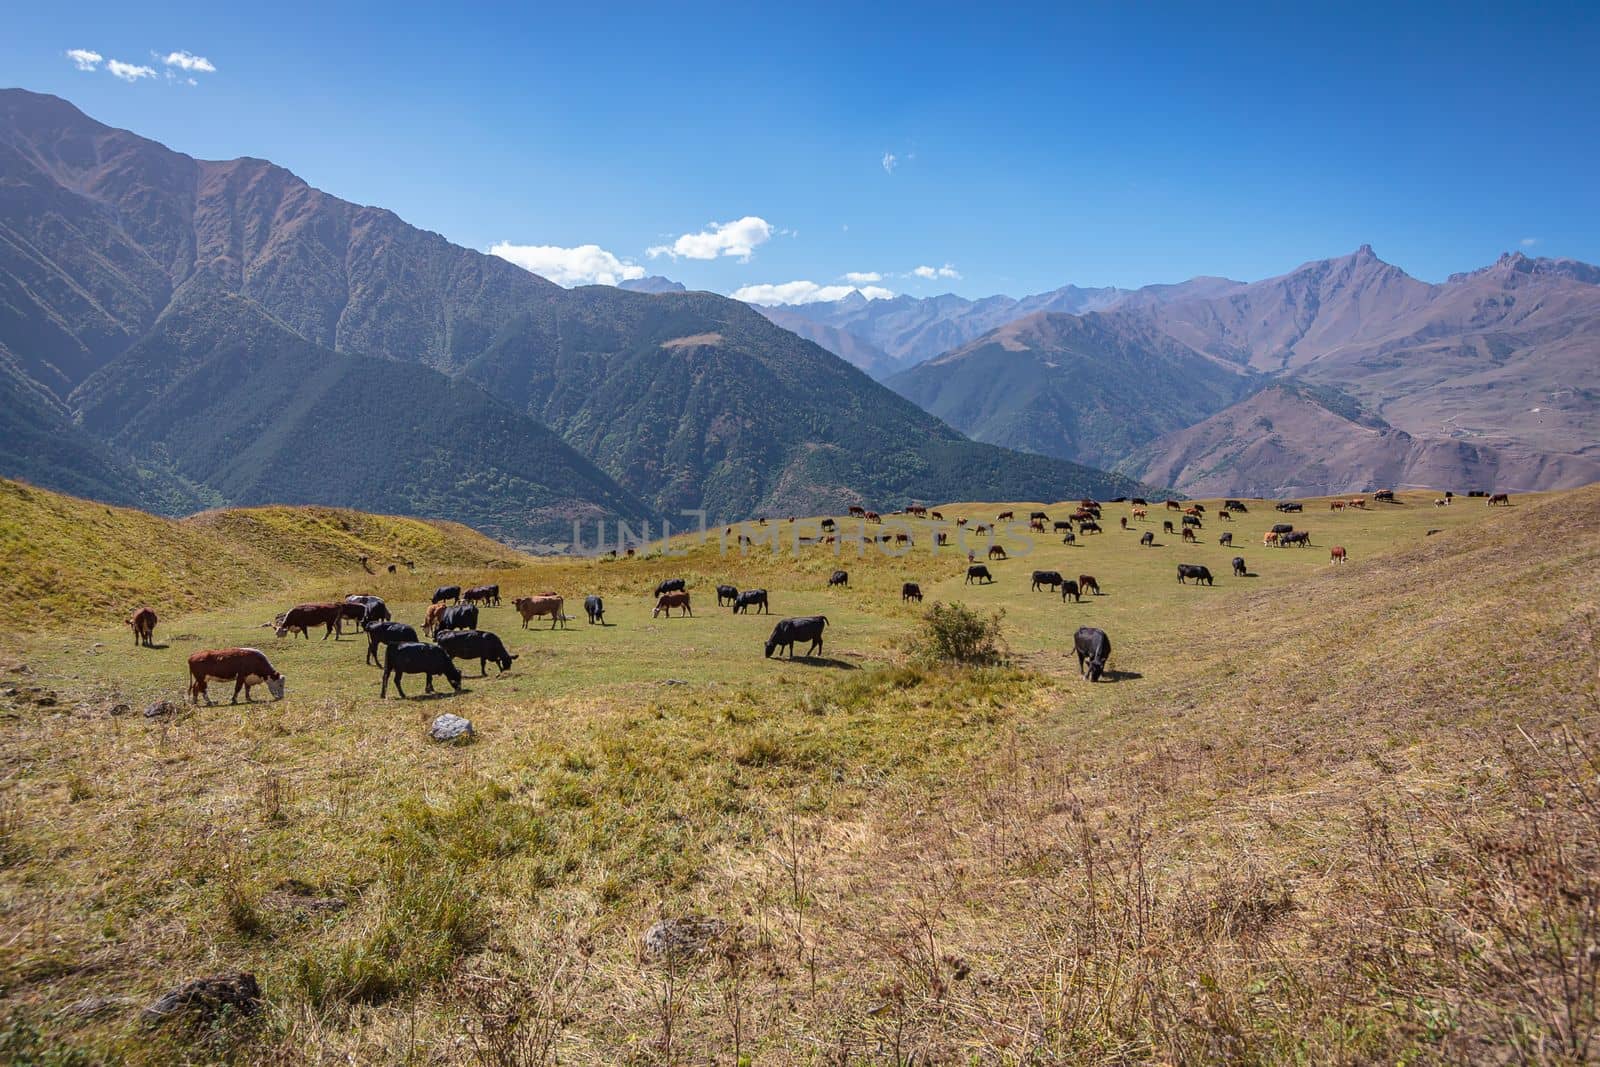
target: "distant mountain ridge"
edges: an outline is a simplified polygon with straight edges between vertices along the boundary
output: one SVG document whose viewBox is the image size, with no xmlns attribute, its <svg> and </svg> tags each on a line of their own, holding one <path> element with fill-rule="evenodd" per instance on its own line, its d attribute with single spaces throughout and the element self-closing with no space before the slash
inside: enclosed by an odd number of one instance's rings
<svg viewBox="0 0 1600 1067">
<path fill-rule="evenodd" d="M 641 518 L 701 507 L 720 521 L 764 511 L 825 511 L 863 500 L 878 506 L 989 495 L 1109 495 L 1129 490 L 1133 482 L 1072 463 L 974 443 L 823 350 L 728 299 L 640 278 L 655 294 L 596 286 L 567 291 L 501 259 L 456 246 L 383 210 L 340 201 L 265 160 L 200 161 L 92 120 L 56 97 L 0 90 L 0 370 L 0 385 L 29 409 L 26 418 L 0 423 L 0 471 L 168 510 L 204 503 L 313 503 L 465 519 L 511 541 L 565 541 L 574 519 Z M 41 447 L 65 462 L 38 462 Z"/>
</svg>

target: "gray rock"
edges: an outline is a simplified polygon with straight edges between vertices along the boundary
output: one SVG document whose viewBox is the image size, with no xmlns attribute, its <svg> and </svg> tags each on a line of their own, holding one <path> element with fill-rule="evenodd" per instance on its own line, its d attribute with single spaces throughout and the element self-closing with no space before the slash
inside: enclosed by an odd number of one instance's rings
<svg viewBox="0 0 1600 1067">
<path fill-rule="evenodd" d="M 696 955 L 703 952 L 726 931 L 727 925 L 723 920 L 702 916 L 687 916 L 679 918 L 665 918 L 652 925 L 644 936 L 643 942 L 647 953 L 658 956 L 679 957 Z"/>
<path fill-rule="evenodd" d="M 107 708 L 107 712 L 110 716 L 117 717 L 129 714 L 131 709 L 128 704 L 119 702 L 111 705 Z"/>
<path fill-rule="evenodd" d="M 241 1015 L 250 1015 L 260 1008 L 261 1000 L 260 988 L 255 976 L 247 972 L 231 972 L 188 981 L 164 994 L 141 1011 L 141 1021 L 150 1026 L 159 1025 L 178 1016 L 190 1016 L 198 1020 L 209 1020 L 229 1010 Z"/>
<path fill-rule="evenodd" d="M 444 713 L 435 718 L 429 729 L 429 736 L 437 741 L 450 742 L 470 740 L 474 735 L 474 728 L 470 721 L 460 716 L 449 713 Z"/>
<path fill-rule="evenodd" d="M 168 700 L 162 700 L 151 704 L 145 708 L 143 715 L 147 718 L 156 718 L 170 716 L 178 713 L 179 709 L 174 703 Z"/>
</svg>

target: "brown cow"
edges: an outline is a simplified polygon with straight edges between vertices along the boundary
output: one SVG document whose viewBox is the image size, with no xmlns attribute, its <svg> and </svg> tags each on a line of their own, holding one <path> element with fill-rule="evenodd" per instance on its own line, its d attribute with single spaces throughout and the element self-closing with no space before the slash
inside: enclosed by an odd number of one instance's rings
<svg viewBox="0 0 1600 1067">
<path fill-rule="evenodd" d="M 1030 519 L 1030 530 L 1034 532 L 1039 532 L 1044 533 L 1046 528 L 1044 520 L 1038 519 Z M 1126 520 L 1124 520 L 1124 527 L 1126 524 Z"/>
<path fill-rule="evenodd" d="M 554 593 L 544 593 L 534 596 L 517 598 L 513 603 L 514 608 L 518 611 L 522 619 L 522 628 L 526 629 L 533 618 L 549 615 L 551 619 L 551 629 L 556 628 L 558 624 L 565 629 L 566 619 L 564 612 L 564 598 Z"/>
<path fill-rule="evenodd" d="M 441 602 L 430 605 L 426 612 L 423 631 L 429 634 L 436 632 L 442 620 L 443 613 L 449 605 Z"/>
<path fill-rule="evenodd" d="M 909 505 L 906 510 L 907 514 L 918 517 L 926 517 L 928 510 L 926 507 L 921 505 Z"/>
<path fill-rule="evenodd" d="M 1197 539 L 1194 531 L 1192 527 L 1184 527 L 1181 534 L 1181 539 L 1185 542 L 1196 543 Z"/>
<path fill-rule="evenodd" d="M 1167 500 L 1165 503 L 1165 507 L 1169 510 L 1178 511 L 1182 510 L 1181 504 L 1173 500 Z"/>
<path fill-rule="evenodd" d="M 1346 505 L 1345 501 L 1341 500 L 1333 500 L 1329 504 L 1330 511 L 1341 511 L 1345 509 Z"/>
<path fill-rule="evenodd" d="M 958 519 L 956 523 L 958 527 L 962 527 L 966 526 L 969 521 L 968 518 L 963 517 Z"/>
<path fill-rule="evenodd" d="M 347 605 L 343 603 L 315 603 L 298 605 L 275 619 L 275 635 L 280 638 L 297 631 L 302 636 L 309 638 L 309 627 L 319 625 L 325 626 L 324 640 L 338 631 Z"/>
<path fill-rule="evenodd" d="M 1131 510 L 1132 516 L 1137 519 L 1143 519 L 1147 518 L 1148 514 L 1147 508 L 1143 507 L 1133 507 Z"/>
<path fill-rule="evenodd" d="M 852 505 L 848 507 L 848 514 L 851 516 L 865 516 L 865 510 L 862 506 Z"/>
<path fill-rule="evenodd" d="M 675 607 L 681 608 L 684 615 L 692 615 L 689 592 L 684 591 L 674 591 L 661 594 L 652 612 L 652 619 L 664 611 L 669 619 L 671 616 L 671 609 Z"/>
<path fill-rule="evenodd" d="M 1495 493 L 1488 498 L 1488 506 L 1503 505 L 1510 506 L 1510 501 L 1509 494 L 1505 493 Z"/>
<path fill-rule="evenodd" d="M 1080 574 L 1077 580 L 1081 593 L 1086 595 L 1092 593 L 1099 596 L 1101 592 L 1096 579 L 1093 575 Z"/>
<path fill-rule="evenodd" d="M 930 514 L 930 518 L 936 521 L 943 521 L 944 517 L 939 511 L 932 511 Z"/>
<path fill-rule="evenodd" d="M 1125 515 L 1119 519 L 1121 529 L 1126 530 L 1128 527 L 1128 519 Z"/>
<path fill-rule="evenodd" d="M 1331 562 L 1339 564 L 1346 562 L 1347 556 L 1347 550 L 1342 546 L 1334 546 L 1331 550 Z"/>
<path fill-rule="evenodd" d="M 1001 560 L 1007 559 L 1006 551 L 1003 546 L 997 545 L 992 545 L 988 551 L 988 558 L 992 560 L 998 559 Z"/>
<path fill-rule="evenodd" d="M 1008 521 L 1014 519 L 1014 512 L 1010 510 L 1001 512 L 997 516 L 997 521 Z"/>
<path fill-rule="evenodd" d="M 1279 534 L 1274 531 L 1269 531 L 1264 535 L 1263 542 L 1264 545 L 1277 545 L 1279 538 Z"/>
<path fill-rule="evenodd" d="M 874 511 L 866 511 L 864 517 L 866 522 L 881 523 L 882 519 L 880 514 Z"/>
<path fill-rule="evenodd" d="M 147 607 L 141 607 L 128 619 L 128 623 L 131 627 L 136 645 L 152 646 L 154 630 L 157 624 L 157 615 L 153 610 Z"/>
<path fill-rule="evenodd" d="M 240 690 L 244 692 L 247 702 L 252 701 L 251 690 L 257 684 L 266 684 L 273 698 L 280 701 L 284 696 L 285 684 L 284 676 L 274 669 L 264 653 L 254 648 L 227 648 L 229 649 L 197 651 L 188 658 L 191 681 L 188 692 L 190 701 L 197 704 L 203 697 L 208 705 L 212 703 L 207 692 L 207 679 L 235 682 L 232 703 L 236 704 Z"/>
</svg>

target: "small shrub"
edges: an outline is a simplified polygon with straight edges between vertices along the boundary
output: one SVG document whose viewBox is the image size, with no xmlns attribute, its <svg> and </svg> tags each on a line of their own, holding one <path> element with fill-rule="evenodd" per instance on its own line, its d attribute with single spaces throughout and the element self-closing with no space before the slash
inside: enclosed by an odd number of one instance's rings
<svg viewBox="0 0 1600 1067">
<path fill-rule="evenodd" d="M 987 617 L 961 603 L 944 604 L 936 601 L 924 614 L 917 629 L 910 638 L 910 649 L 917 658 L 935 662 L 965 665 L 990 665 L 1003 662 L 1006 652 L 1002 632 L 1003 608 Z"/>
</svg>

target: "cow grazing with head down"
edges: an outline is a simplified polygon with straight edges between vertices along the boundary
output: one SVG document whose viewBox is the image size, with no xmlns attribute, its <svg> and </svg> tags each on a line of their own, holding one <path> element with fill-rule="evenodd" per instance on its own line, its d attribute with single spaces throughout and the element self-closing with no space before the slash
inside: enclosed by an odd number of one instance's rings
<svg viewBox="0 0 1600 1067">
<path fill-rule="evenodd" d="M 1389 489 L 1377 490 L 1372 494 L 1374 501 L 1383 502 L 1396 503 L 1394 491 Z"/>
<path fill-rule="evenodd" d="M 494 633 L 473 629 L 443 631 L 435 635 L 435 642 L 448 653 L 453 660 L 480 659 L 480 676 L 486 676 L 487 662 L 495 662 L 501 674 L 510 669 L 517 656 L 509 653 L 500 637 Z"/>
<path fill-rule="evenodd" d="M 1185 514 L 1181 520 L 1183 526 L 1198 529 L 1203 529 L 1203 523 L 1200 517 L 1196 515 Z"/>
<path fill-rule="evenodd" d="M 1232 546 L 1232 532 L 1227 532 L 1221 534 L 1218 538 L 1218 544 L 1224 546 Z"/>
<path fill-rule="evenodd" d="M 1223 521 L 1232 523 L 1232 514 L 1227 508 L 1219 511 L 1217 518 Z"/>
<path fill-rule="evenodd" d="M 234 681 L 235 686 L 231 702 L 236 704 L 242 689 L 247 702 L 253 701 L 251 690 L 256 685 L 265 684 L 275 701 L 283 698 L 286 684 L 284 676 L 274 669 L 267 657 L 257 648 L 240 648 L 197 651 L 189 657 L 188 664 L 191 680 L 188 692 L 189 700 L 197 705 L 203 698 L 208 705 L 212 703 L 207 692 L 207 680 Z"/>
<path fill-rule="evenodd" d="M 1096 682 L 1101 678 L 1111 654 L 1111 642 L 1103 630 L 1090 627 L 1082 627 L 1075 632 L 1074 645 L 1080 668 L 1080 675 L 1091 682 Z"/>
<path fill-rule="evenodd" d="M 1091 534 L 1098 534 L 1103 532 L 1099 524 L 1096 521 L 1090 520 L 1079 523 L 1079 532 L 1086 535 Z"/>
<path fill-rule="evenodd" d="M 414 628 L 406 624 L 390 621 L 374 621 L 365 624 L 364 628 L 369 638 L 369 648 L 365 662 L 377 666 L 382 665 L 378 652 L 380 647 L 392 644 L 418 641 L 418 635 Z"/>
<path fill-rule="evenodd" d="M 848 572 L 844 570 L 835 570 L 829 578 L 827 584 L 829 587 L 840 586 L 848 586 L 849 580 Z"/>
<path fill-rule="evenodd" d="M 1073 529 L 1071 521 L 1067 520 L 1057 520 L 1053 522 L 1053 528 L 1054 532 L 1070 531 Z"/>
<path fill-rule="evenodd" d="M 1511 502 L 1508 493 L 1494 493 L 1488 499 L 1488 506 L 1498 506 L 1496 505 L 1510 506 Z"/>
<path fill-rule="evenodd" d="M 1144 547 L 1150 547 L 1154 545 L 1154 533 L 1150 531 L 1146 531 L 1141 536 L 1140 541 L 1140 545 Z"/>
<path fill-rule="evenodd" d="M 325 627 L 324 641 L 330 635 L 334 635 L 343 617 L 345 605 L 340 603 L 300 604 L 275 619 L 275 635 L 280 638 L 296 632 L 309 639 L 309 628 L 320 625 Z"/>
<path fill-rule="evenodd" d="M 1330 554 L 1332 563 L 1343 564 L 1347 559 L 1347 550 L 1342 546 L 1334 546 L 1331 550 Z"/>
<path fill-rule="evenodd" d="M 1240 556 L 1235 556 L 1232 561 L 1233 573 L 1235 577 L 1246 577 L 1248 573 L 1244 557 Z"/>
<path fill-rule="evenodd" d="M 848 514 L 851 516 L 864 517 L 866 513 L 864 507 L 857 505 L 852 505 L 848 507 Z"/>
<path fill-rule="evenodd" d="M 469 631 L 477 629 L 479 610 L 475 604 L 458 604 L 445 608 L 438 623 L 438 630 Z"/>
<path fill-rule="evenodd" d="M 1182 506 L 1177 501 L 1168 499 L 1165 503 L 1166 509 L 1174 511 L 1182 511 Z"/>
<path fill-rule="evenodd" d="M 599 624 L 604 626 L 604 608 L 603 599 L 598 595 L 591 594 L 585 597 L 584 604 L 587 620 L 590 625 Z"/>
<path fill-rule="evenodd" d="M 457 693 L 461 691 L 462 674 L 455 666 L 449 653 L 439 645 L 419 642 L 387 645 L 379 699 L 386 699 L 389 680 L 393 677 L 397 693 L 402 699 L 406 698 L 401 684 L 404 674 L 424 674 L 426 678 L 426 693 L 433 693 L 433 677 L 442 674 Z"/>
<path fill-rule="evenodd" d="M 1195 543 L 1197 538 L 1193 529 L 1187 526 L 1182 529 L 1182 541 L 1190 543 Z"/>
<path fill-rule="evenodd" d="M 664 612 L 671 619 L 671 608 L 680 608 L 682 615 L 692 616 L 690 596 L 687 592 L 679 590 L 665 593 L 659 596 L 655 606 L 652 611 L 652 619 Z"/>
<path fill-rule="evenodd" d="M 456 602 L 460 600 L 461 588 L 457 585 L 438 587 L 432 596 L 431 603 L 440 603 L 445 601 Z"/>
<path fill-rule="evenodd" d="M 902 603 L 914 600 L 920 604 L 923 599 L 923 595 L 921 590 L 919 584 L 911 582 L 904 582 L 902 588 Z"/>
<path fill-rule="evenodd" d="M 1063 535 L 1062 543 L 1064 544 L 1071 545 L 1076 543 L 1076 535 L 1069 527 Z"/>
<path fill-rule="evenodd" d="M 153 642 L 153 634 L 158 621 L 156 613 L 148 607 L 140 607 L 127 621 L 132 631 L 135 644 L 152 648 Z"/>
<path fill-rule="evenodd" d="M 965 584 L 971 584 L 975 582 L 988 583 L 994 581 L 986 566 L 979 564 L 968 566 Z"/>
<path fill-rule="evenodd" d="M 342 635 L 344 621 L 353 622 L 359 629 L 367 619 L 367 608 L 365 604 L 348 599 L 340 604 L 341 609 L 339 621 L 336 625 L 337 632 Z"/>
<path fill-rule="evenodd" d="M 1167 534 L 1171 534 L 1175 533 L 1175 527 L 1171 521 L 1163 521 L 1163 533 Z"/>
<path fill-rule="evenodd" d="M 463 593 L 463 599 L 470 603 L 480 603 L 486 606 L 498 606 L 500 602 L 500 590 L 497 584 L 479 586 L 468 589 Z"/>
<path fill-rule="evenodd" d="M 679 578 L 662 580 L 655 588 L 653 595 L 658 598 L 668 592 L 680 592 L 686 590 L 686 584 L 685 579 Z"/>
<path fill-rule="evenodd" d="M 828 623 L 826 615 L 784 619 L 777 623 L 765 646 L 765 655 L 768 659 L 777 651 L 787 648 L 790 660 L 794 658 L 794 644 L 809 641 L 811 645 L 805 656 L 810 657 L 823 649 L 823 633 Z"/>
<path fill-rule="evenodd" d="M 988 550 L 988 558 L 991 560 L 1003 560 L 1007 559 L 1007 553 L 1003 546 L 997 545 L 992 545 Z"/>
<path fill-rule="evenodd" d="M 716 586 L 716 600 L 719 607 L 735 603 L 739 596 L 739 591 L 735 586 L 726 584 Z"/>
<path fill-rule="evenodd" d="M 1097 596 L 1101 594 L 1101 590 L 1095 577 L 1087 574 L 1080 574 L 1077 580 L 1080 589 L 1084 595 L 1092 594 Z"/>
<path fill-rule="evenodd" d="M 1010 510 L 1006 510 L 999 513 L 996 521 L 1009 521 L 1014 519 L 1014 511 Z"/>
<path fill-rule="evenodd" d="M 555 594 L 540 594 L 540 595 L 517 598 L 512 604 L 522 618 L 522 628 L 526 629 L 531 619 L 547 616 L 551 618 L 551 630 L 559 624 L 565 629 L 564 598 Z"/>
<path fill-rule="evenodd" d="M 1202 565 L 1186 564 L 1179 564 L 1177 568 L 1177 579 L 1182 584 L 1187 584 L 1186 579 L 1193 579 L 1197 585 L 1202 581 L 1209 586 L 1213 584 L 1212 576 L 1208 568 Z"/>
<path fill-rule="evenodd" d="M 431 634 L 440 628 L 440 624 L 445 610 L 451 605 L 441 602 L 431 604 L 425 613 L 423 628 L 424 633 Z"/>
<path fill-rule="evenodd" d="M 1062 576 L 1058 571 L 1050 570 L 1036 570 L 1032 572 L 1031 591 L 1038 591 L 1042 588 L 1053 591 L 1060 586 L 1063 580 Z"/>
<path fill-rule="evenodd" d="M 770 613 L 767 591 L 763 589 L 753 589 L 739 594 L 733 607 L 733 613 Z M 752 612 L 752 608 L 760 610 Z"/>
<path fill-rule="evenodd" d="M 1081 590 L 1079 585 L 1076 581 L 1070 580 L 1065 580 L 1060 585 L 1060 592 L 1061 598 L 1064 602 L 1070 597 L 1074 603 L 1080 602 Z"/>
</svg>

